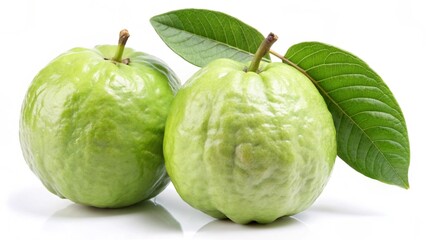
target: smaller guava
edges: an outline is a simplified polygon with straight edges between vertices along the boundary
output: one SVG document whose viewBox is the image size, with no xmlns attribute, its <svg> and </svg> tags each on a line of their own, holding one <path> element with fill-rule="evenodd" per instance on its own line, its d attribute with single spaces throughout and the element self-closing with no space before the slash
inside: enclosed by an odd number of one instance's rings
<svg viewBox="0 0 426 240">
<path fill-rule="evenodd" d="M 20 123 L 20 141 L 24 157 L 31 169 L 40 179 L 50 192 L 81 204 L 106 208 L 124 207 L 153 197 L 162 191 L 169 182 L 164 163 L 162 148 L 164 129 L 169 107 L 180 84 L 172 70 L 158 58 L 124 47 L 129 35 L 126 29 L 120 32 L 119 46 L 101 45 L 93 49 L 75 48 L 57 57 L 38 73 L 31 84 L 23 102 Z"/>
</svg>

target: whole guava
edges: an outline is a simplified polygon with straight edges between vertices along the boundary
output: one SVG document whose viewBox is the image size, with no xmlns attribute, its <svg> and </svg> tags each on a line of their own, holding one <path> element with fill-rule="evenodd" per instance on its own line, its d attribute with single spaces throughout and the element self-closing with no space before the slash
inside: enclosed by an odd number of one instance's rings
<svg viewBox="0 0 426 240">
<path fill-rule="evenodd" d="M 50 192 L 81 204 L 106 208 L 124 207 L 155 196 L 165 188 L 169 181 L 165 168 L 162 147 L 165 123 L 171 102 L 180 84 L 178 79 L 170 68 L 156 57 L 124 47 L 125 41 L 116 46 L 108 45 L 97 46 L 93 49 L 75 48 L 57 57 L 36 75 L 30 86 L 23 102 L 20 123 L 20 141 L 24 157 L 31 169 L 40 179 Z"/>
<path fill-rule="evenodd" d="M 245 71 L 247 65 L 228 59 L 220 59 L 212 62 L 200 70 L 185 83 L 176 96 L 172 104 L 166 124 L 164 143 L 164 152 L 167 171 L 179 195 L 192 206 L 216 218 L 229 218 L 235 222 L 244 224 L 253 221 L 261 223 L 269 223 L 280 217 L 296 214 L 308 208 L 320 194 L 328 181 L 336 156 L 336 133 L 332 118 L 322 97 L 311 81 L 296 69 L 283 63 L 261 63 L 258 72 Z"/>
</svg>

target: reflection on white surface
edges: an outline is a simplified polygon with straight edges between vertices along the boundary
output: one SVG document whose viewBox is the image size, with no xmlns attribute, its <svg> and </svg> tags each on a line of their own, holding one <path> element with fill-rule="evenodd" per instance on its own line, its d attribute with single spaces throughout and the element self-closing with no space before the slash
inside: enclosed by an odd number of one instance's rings
<svg viewBox="0 0 426 240">
<path fill-rule="evenodd" d="M 54 213 L 45 223 L 43 227 L 44 231 L 62 234 L 75 234 L 76 237 L 89 236 L 97 236 L 99 231 L 101 231 L 108 236 L 120 234 L 119 235 L 128 237 L 147 236 L 182 235 L 182 230 L 180 225 L 167 210 L 159 204 L 157 204 L 152 201 L 146 201 L 129 207 L 118 209 L 101 209 L 71 204 L 65 208 Z M 69 227 L 71 223 L 72 228 Z"/>
<path fill-rule="evenodd" d="M 26 219 L 36 231 L 39 230 L 39 234 L 49 239 L 59 237 L 63 239 L 117 239 L 117 237 L 128 239 L 144 237 L 170 237 L 180 239 L 184 235 L 180 223 L 160 204 L 152 200 L 146 201 L 129 207 L 117 209 L 103 209 L 79 205 L 71 202 L 65 199 L 61 199 L 50 193 L 45 188 L 27 188 L 10 195 L 8 202 L 9 209 L 13 212 L 19 213 L 22 219 Z M 19 239 L 21 235 L 29 234 L 24 231 L 18 232 L 14 236 Z M 28 227 L 27 230 L 32 231 Z"/>
<path fill-rule="evenodd" d="M 194 237 L 194 239 L 216 239 L 225 237 L 225 239 L 259 239 L 259 236 L 262 236 L 261 239 L 283 239 L 283 237 L 290 239 L 302 239 L 309 235 L 309 228 L 301 221 L 294 217 L 283 217 L 270 224 L 262 225 L 264 224 L 253 223 L 245 225 L 241 225 L 233 223 L 229 220 L 215 220 L 207 224 L 200 229 L 199 230 Z"/>
<path fill-rule="evenodd" d="M 301 213 L 291 217 L 283 217 L 272 223 L 264 225 L 254 223 L 246 225 L 240 225 L 227 220 L 217 220 L 191 207 L 182 200 L 174 189 L 173 185 L 169 185 L 160 195 L 153 199 L 130 207 L 119 209 L 101 209 L 83 206 L 61 199 L 50 193 L 40 183 L 19 187 L 7 197 L 5 211 L 0 212 L 3 219 L 8 219 L 1 223 L 2 229 L 1 233 L 5 236 L 14 236 L 7 239 L 105 239 L 194 239 L 198 240 L 207 239 L 242 239 L 246 240 L 255 239 L 343 239 L 347 240 L 372 239 L 382 239 L 383 235 L 404 239 L 406 232 L 415 232 L 423 220 L 423 214 L 418 212 L 399 210 L 395 207 L 398 202 L 409 202 L 402 197 L 396 199 L 394 191 L 398 192 L 398 196 L 410 197 L 409 193 L 401 194 L 399 189 L 390 187 L 387 189 L 380 185 L 364 190 L 370 198 L 358 194 L 359 191 L 345 191 L 346 186 L 341 186 L 339 181 L 332 181 L 329 187 L 312 207 Z M 333 194 L 327 194 L 331 192 L 345 192 L 345 195 Z M 411 196 L 411 199 L 421 199 L 420 196 Z M 417 206 L 421 202 L 412 202 Z M 401 227 L 406 230 L 400 232 Z M 393 199 L 388 201 L 384 199 Z"/>
<path fill-rule="evenodd" d="M 252 239 L 258 239 L 259 234 L 270 239 L 277 239 L 282 235 L 300 238 L 309 234 L 309 227 L 296 217 L 284 217 L 270 224 L 265 225 L 254 223 L 246 225 L 235 224 L 229 220 L 217 220 L 191 207 L 180 199 L 172 185 L 154 199 L 121 209 L 102 209 L 75 204 L 67 200 L 61 199 L 50 193 L 45 188 L 27 188 L 10 195 L 8 202 L 10 211 L 21 214 L 20 219 L 27 219 L 34 228 L 28 230 L 33 232 L 34 236 L 42 236 L 46 239 L 54 239 L 59 237 L 63 239 L 115 239 L 119 238 L 132 239 L 150 238 L 161 239 L 208 239 L 212 238 L 233 239 L 237 238 Z M 25 236 L 29 233 L 19 232 L 15 237 Z"/>
</svg>

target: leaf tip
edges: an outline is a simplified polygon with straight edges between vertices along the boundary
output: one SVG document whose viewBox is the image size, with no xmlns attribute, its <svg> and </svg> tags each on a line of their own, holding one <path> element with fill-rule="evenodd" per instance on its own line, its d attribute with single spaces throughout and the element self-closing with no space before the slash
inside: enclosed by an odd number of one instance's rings
<svg viewBox="0 0 426 240">
<path fill-rule="evenodd" d="M 405 180 L 401 186 L 400 184 L 401 187 L 407 190 L 411 187 L 410 186 L 407 178 L 406 182 Z"/>
<path fill-rule="evenodd" d="M 410 188 L 410 183 L 409 185 L 408 177 L 402 177 L 400 178 L 396 181 L 397 180 L 389 182 L 387 181 L 380 181 L 382 182 L 397 186 L 407 190 Z"/>
</svg>

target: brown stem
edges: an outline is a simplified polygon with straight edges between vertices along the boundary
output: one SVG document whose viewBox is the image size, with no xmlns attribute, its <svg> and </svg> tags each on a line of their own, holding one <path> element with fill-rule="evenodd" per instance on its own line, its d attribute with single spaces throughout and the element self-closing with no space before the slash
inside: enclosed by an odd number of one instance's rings
<svg viewBox="0 0 426 240">
<path fill-rule="evenodd" d="M 278 36 L 272 33 L 270 33 L 263 41 L 257 50 L 249 67 L 248 66 L 248 71 L 257 72 L 260 64 L 260 62 L 264 56 L 270 49 L 273 44 L 278 40 Z"/>
<path fill-rule="evenodd" d="M 114 57 L 112 59 L 113 61 L 118 62 L 122 62 L 122 57 L 125 47 L 127 41 L 130 36 L 130 35 L 127 29 L 124 29 L 120 31 L 118 44 L 117 49 L 117 50 Z"/>
</svg>

